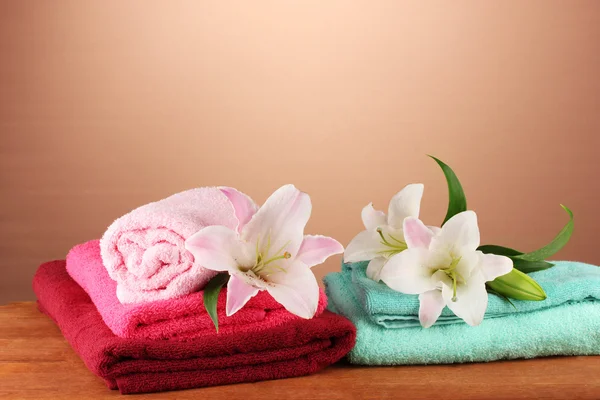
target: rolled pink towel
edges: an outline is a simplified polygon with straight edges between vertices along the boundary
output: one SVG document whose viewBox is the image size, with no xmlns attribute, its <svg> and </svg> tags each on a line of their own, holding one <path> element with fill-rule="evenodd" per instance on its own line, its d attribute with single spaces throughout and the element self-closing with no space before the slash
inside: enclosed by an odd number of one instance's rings
<svg viewBox="0 0 600 400">
<path fill-rule="evenodd" d="M 117 298 L 122 303 L 135 303 L 168 299 L 181 297 L 202 288 L 217 273 L 204 268 L 195 261 L 193 256 L 184 246 L 186 239 L 206 226 L 222 225 L 236 230 L 238 223 L 234 210 L 234 204 L 229 199 L 233 193 L 237 202 L 241 202 L 247 207 L 256 207 L 253 201 L 245 195 L 231 188 L 204 187 L 181 192 L 165 199 L 142 206 L 119 218 L 111 224 L 100 241 L 101 257 L 110 277 L 117 282 Z"/>
</svg>

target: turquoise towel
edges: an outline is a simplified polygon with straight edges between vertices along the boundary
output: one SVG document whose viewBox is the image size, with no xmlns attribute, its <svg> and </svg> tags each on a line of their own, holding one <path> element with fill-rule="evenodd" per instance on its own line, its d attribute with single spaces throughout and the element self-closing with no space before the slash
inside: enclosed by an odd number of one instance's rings
<svg viewBox="0 0 600 400">
<path fill-rule="evenodd" d="M 596 266 L 577 262 L 556 261 L 554 268 L 529 274 L 544 288 L 548 297 L 544 302 L 511 300 L 515 307 L 504 299 L 494 295 L 489 295 L 488 306 L 485 318 L 499 317 L 518 312 L 530 312 L 557 306 L 567 302 L 578 302 L 587 299 L 600 299 L 600 268 Z M 353 284 L 351 288 L 356 299 L 364 310 L 366 315 L 375 323 L 388 328 L 399 328 L 420 326 L 418 314 L 419 306 L 418 295 L 407 295 L 394 291 L 381 282 L 376 282 L 368 278 L 365 273 L 368 262 L 342 264 L 342 270 L 350 273 Z M 457 317 L 446 307 L 435 325 L 465 322 Z"/>
<path fill-rule="evenodd" d="M 372 301 L 380 295 L 375 293 L 363 293 L 369 302 L 359 301 L 355 295 L 361 290 L 353 279 L 352 268 L 344 268 L 343 272 L 330 274 L 324 277 L 331 310 L 349 318 L 357 327 L 356 347 L 348 354 L 349 361 L 357 364 L 376 365 L 431 364 L 491 361 L 501 359 L 528 358 L 557 355 L 599 355 L 600 348 L 600 268 L 578 263 L 559 262 L 553 269 L 536 273 L 536 281 L 546 275 L 551 276 L 542 285 L 549 295 L 549 299 L 542 302 L 518 302 L 516 311 L 509 305 L 505 309 L 503 303 L 497 303 L 501 307 L 497 318 L 487 318 L 477 327 L 471 327 L 464 323 L 437 324 L 427 329 L 415 326 L 391 329 L 376 323 L 360 304 L 370 304 L 371 310 L 377 305 L 383 307 L 383 303 Z M 399 296 L 405 304 L 388 304 L 387 310 L 408 310 L 414 314 L 416 296 Z M 555 279 L 564 279 L 559 287 Z M 380 291 L 381 285 L 377 283 L 375 291 Z M 534 307 L 525 311 L 521 306 Z M 557 298 L 553 299 L 551 293 L 556 293 Z"/>
</svg>

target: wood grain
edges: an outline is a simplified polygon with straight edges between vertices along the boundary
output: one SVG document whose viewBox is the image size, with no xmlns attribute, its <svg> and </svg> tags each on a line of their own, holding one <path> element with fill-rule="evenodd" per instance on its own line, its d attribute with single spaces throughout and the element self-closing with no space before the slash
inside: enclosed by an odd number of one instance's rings
<svg viewBox="0 0 600 400">
<path fill-rule="evenodd" d="M 518 361 L 438 366 L 382 367 L 361 367 L 340 363 L 311 376 L 274 381 L 197 389 L 177 392 L 142 395 L 135 396 L 136 399 L 157 398 L 196 399 L 200 398 L 221 399 L 258 399 L 273 398 L 298 399 L 388 399 L 396 398 L 411 399 L 518 399 L 533 398 L 556 399 L 600 399 L 600 357 L 560 357 Z M 34 303 L 24 302 L 0 306 L 0 399 L 52 399 L 57 398 L 92 399 L 117 398 L 119 392 L 108 390 L 101 380 L 88 371 L 63 338 L 52 321 L 38 312 Z"/>
</svg>

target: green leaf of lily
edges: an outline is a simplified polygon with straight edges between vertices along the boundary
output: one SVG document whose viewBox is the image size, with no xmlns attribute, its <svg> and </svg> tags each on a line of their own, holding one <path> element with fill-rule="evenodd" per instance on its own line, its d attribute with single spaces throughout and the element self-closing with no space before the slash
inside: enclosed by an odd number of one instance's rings
<svg viewBox="0 0 600 400">
<path fill-rule="evenodd" d="M 486 283 L 488 288 L 497 293 L 507 297 L 519 300 L 538 301 L 545 300 L 547 296 L 542 287 L 534 280 L 523 272 L 513 268 L 510 273 L 499 277 L 494 280 Z"/>
<path fill-rule="evenodd" d="M 208 283 L 204 289 L 203 299 L 204 305 L 215 326 L 217 333 L 218 331 L 218 326 L 217 303 L 218 297 L 221 290 L 224 285 L 228 282 L 229 278 L 229 274 L 225 273 L 220 273 L 211 279 Z"/>
<path fill-rule="evenodd" d="M 550 268 L 554 266 L 554 264 L 544 261 L 529 261 L 520 259 L 516 257 L 510 257 L 513 261 L 513 267 L 520 271 L 525 273 L 529 273 L 538 271 Z"/>
<path fill-rule="evenodd" d="M 480 245 L 477 250 L 481 251 L 486 254 L 493 254 L 507 256 L 516 256 L 524 254 L 514 249 L 496 245 Z"/>
<path fill-rule="evenodd" d="M 447 212 L 442 225 L 455 215 L 459 213 L 467 210 L 467 201 L 461 184 L 458 178 L 452 169 L 445 163 L 433 156 L 429 155 L 429 156 L 436 161 L 441 168 L 446 178 L 448 186 L 449 196 L 449 202 Z"/>
<path fill-rule="evenodd" d="M 572 234 L 574 227 L 574 217 L 572 211 L 567 207 L 561 204 L 561 207 L 569 214 L 570 220 L 553 240 L 552 242 L 542 248 L 532 252 L 519 255 L 517 258 L 528 261 L 541 261 L 550 257 L 560 250 L 569 240 Z"/>
<path fill-rule="evenodd" d="M 513 261 L 513 266 L 518 270 L 525 273 L 529 273 L 550 268 L 554 266 L 554 264 L 544 261 L 530 261 L 519 258 L 523 253 L 513 249 L 501 246 L 493 245 L 482 245 L 477 249 L 487 254 L 493 254 L 507 256 Z"/>
</svg>

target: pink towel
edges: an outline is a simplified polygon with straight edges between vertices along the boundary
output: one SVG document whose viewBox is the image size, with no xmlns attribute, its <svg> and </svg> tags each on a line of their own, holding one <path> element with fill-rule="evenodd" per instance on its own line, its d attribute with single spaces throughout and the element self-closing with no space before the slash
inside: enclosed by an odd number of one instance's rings
<svg viewBox="0 0 600 400">
<path fill-rule="evenodd" d="M 121 304 L 115 295 L 117 283 L 111 280 L 102 264 L 98 240 L 94 240 L 74 247 L 67 256 L 66 265 L 68 274 L 81 286 L 91 299 L 105 323 L 116 336 L 128 338 L 169 339 L 179 339 L 184 340 L 214 333 L 214 326 L 204 307 L 203 300 L 203 292 L 195 292 L 181 298 L 136 304 Z M 258 326 L 262 328 L 274 326 L 300 318 L 288 312 L 265 291 L 252 298 L 244 307 L 231 317 L 225 316 L 226 289 L 221 292 L 218 302 L 219 333 L 238 332 Z M 318 313 L 322 312 L 326 305 L 326 296 L 322 291 Z"/>
<path fill-rule="evenodd" d="M 239 225 L 232 204 L 224 192 L 239 192 L 231 188 L 206 187 L 189 190 L 171 196 L 165 199 L 142 206 L 119 218 L 111 224 L 100 241 L 102 259 L 110 277 L 117 282 L 117 297 L 121 303 L 135 303 L 168 299 L 184 296 L 201 288 L 215 275 L 214 271 L 207 270 L 194 261 L 193 255 L 185 249 L 184 244 L 186 239 L 204 227 L 211 225 L 221 225 L 234 229 Z M 251 205 L 255 205 L 245 194 L 236 197 Z"/>
</svg>

